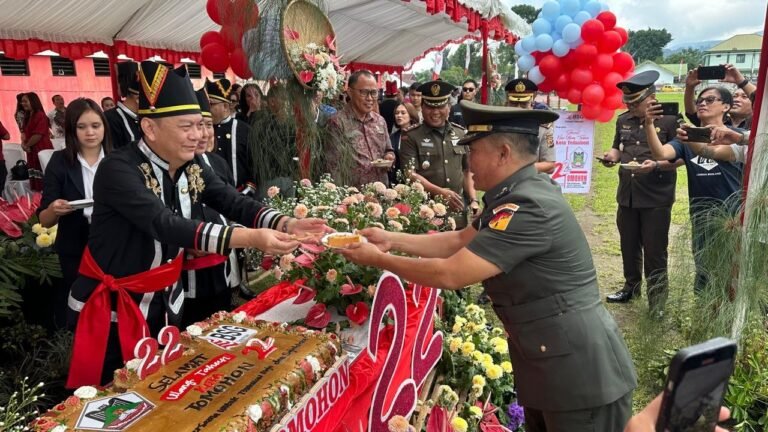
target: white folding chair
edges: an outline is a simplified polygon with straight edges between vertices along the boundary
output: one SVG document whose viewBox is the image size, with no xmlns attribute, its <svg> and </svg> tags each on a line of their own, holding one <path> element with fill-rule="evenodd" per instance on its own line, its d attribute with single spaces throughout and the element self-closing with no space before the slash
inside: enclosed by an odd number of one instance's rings
<svg viewBox="0 0 768 432">
<path fill-rule="evenodd" d="M 45 172 L 45 171 L 47 164 L 50 160 L 53 154 L 56 150 L 50 149 L 47 149 L 39 151 L 38 156 L 40 163 L 42 171 Z"/>
<path fill-rule="evenodd" d="M 61 150 L 65 148 L 65 139 L 63 138 L 56 138 L 51 140 L 54 150 Z"/>
<path fill-rule="evenodd" d="M 14 144 L 4 143 L 2 152 L 5 160 L 5 163 L 9 173 L 11 168 L 20 160 L 26 161 L 26 153 L 22 149 L 20 144 Z"/>
</svg>

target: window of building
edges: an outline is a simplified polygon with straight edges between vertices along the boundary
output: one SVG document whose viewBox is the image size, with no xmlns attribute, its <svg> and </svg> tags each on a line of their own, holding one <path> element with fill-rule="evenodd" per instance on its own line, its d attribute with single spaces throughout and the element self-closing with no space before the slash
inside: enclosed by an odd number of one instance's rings
<svg viewBox="0 0 768 432">
<path fill-rule="evenodd" d="M 100 58 L 93 58 L 93 63 L 95 76 L 102 77 L 110 77 L 110 67 L 108 59 Z"/>
<path fill-rule="evenodd" d="M 221 73 L 215 72 L 213 74 L 213 79 L 216 80 L 222 79 L 226 78 L 226 74 L 225 73 Z"/>
<path fill-rule="evenodd" d="M 50 57 L 52 70 L 52 74 L 55 76 L 76 76 L 76 72 L 74 62 L 68 58 L 62 57 Z"/>
<path fill-rule="evenodd" d="M 746 55 L 744 54 L 737 54 L 736 57 L 736 63 L 744 63 L 746 60 Z"/>
<path fill-rule="evenodd" d="M 9 58 L 2 54 L 0 54 L 0 73 L 5 76 L 28 76 L 29 74 L 28 64 L 26 60 L 16 60 Z"/>
<path fill-rule="evenodd" d="M 201 66 L 197 64 L 193 63 L 186 63 L 186 65 L 189 75 L 191 79 L 198 79 L 202 78 Z"/>
</svg>

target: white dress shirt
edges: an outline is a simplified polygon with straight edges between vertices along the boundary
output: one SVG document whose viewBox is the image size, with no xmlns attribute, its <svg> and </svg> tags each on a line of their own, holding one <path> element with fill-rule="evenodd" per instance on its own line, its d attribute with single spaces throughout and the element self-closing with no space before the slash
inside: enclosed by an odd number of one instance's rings
<svg viewBox="0 0 768 432">
<path fill-rule="evenodd" d="M 102 147 L 97 161 L 92 166 L 84 159 L 80 153 L 77 154 L 77 158 L 80 163 L 81 167 L 85 197 L 85 199 L 93 199 L 93 183 L 97 169 L 104 156 L 104 152 Z M 83 213 L 90 224 L 93 210 L 92 206 L 83 209 Z"/>
</svg>

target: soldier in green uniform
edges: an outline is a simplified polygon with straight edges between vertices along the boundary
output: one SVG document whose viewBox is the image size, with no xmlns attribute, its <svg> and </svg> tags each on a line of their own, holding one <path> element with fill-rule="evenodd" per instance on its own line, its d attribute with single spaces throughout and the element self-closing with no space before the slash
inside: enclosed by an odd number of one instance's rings
<svg viewBox="0 0 768 432">
<path fill-rule="evenodd" d="M 482 281 L 508 334 L 509 347 L 519 402 L 525 407 L 526 431 L 610 432 L 622 430 L 630 416 L 632 392 L 636 385 L 636 377 L 629 353 L 616 323 L 600 301 L 596 273 L 589 246 L 577 220 L 556 183 L 535 170 L 539 125 L 557 120 L 557 113 L 543 110 L 527 110 L 482 105 L 463 101 L 463 111 L 469 132 L 462 142 L 468 146 L 471 171 L 478 189 L 485 191 L 483 212 L 471 225 L 461 231 L 424 235 L 413 235 L 390 232 L 374 228 L 360 231 L 369 241 L 338 251 L 351 261 L 388 270 L 414 283 L 454 290 Z M 389 249 L 420 258 L 388 254 Z"/>
<path fill-rule="evenodd" d="M 532 109 L 534 100 L 538 87 L 533 81 L 523 78 L 510 80 L 505 87 L 507 98 L 506 106 L 527 109 Z M 551 173 L 555 170 L 554 126 L 553 122 L 539 126 L 539 142 L 538 157 L 535 166 L 538 172 Z"/>
<path fill-rule="evenodd" d="M 418 88 L 422 95 L 423 123 L 404 130 L 401 137 L 400 152 L 401 163 L 412 180 L 421 182 L 427 192 L 434 196 L 442 196 L 449 206 L 458 228 L 464 228 L 467 224 L 465 196 L 469 199 L 469 208 L 473 214 L 480 211 L 472 178 L 468 173 L 466 147 L 459 144 L 459 140 L 465 136 L 465 129 L 459 125 L 447 121 L 450 111 L 448 99 L 455 86 L 439 80 L 425 83 Z"/>
<path fill-rule="evenodd" d="M 623 91 L 623 99 L 629 110 L 621 114 L 616 121 L 616 131 L 612 149 L 604 155 L 603 165 L 610 167 L 620 162 L 617 196 L 618 208 L 616 220 L 619 232 L 625 282 L 621 290 L 606 297 L 608 302 L 624 303 L 641 293 L 642 280 L 645 275 L 649 306 L 653 312 L 660 312 L 663 308 L 668 286 L 667 269 L 668 236 L 671 219 L 671 208 L 675 200 L 676 169 L 682 162 L 676 164 L 665 161 L 655 161 L 648 145 L 645 130 L 645 111 L 650 104 L 656 103 L 654 95 L 654 84 L 659 76 L 658 72 L 649 71 L 640 73 L 616 85 Z M 677 116 L 668 115 L 656 120 L 653 125 L 662 142 L 668 142 L 676 136 Z"/>
</svg>

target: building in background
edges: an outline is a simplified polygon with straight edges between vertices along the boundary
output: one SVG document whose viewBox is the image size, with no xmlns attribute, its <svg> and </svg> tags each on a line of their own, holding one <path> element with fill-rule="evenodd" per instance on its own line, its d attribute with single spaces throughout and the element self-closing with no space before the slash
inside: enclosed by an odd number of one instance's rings
<svg viewBox="0 0 768 432">
<path fill-rule="evenodd" d="M 720 43 L 705 51 L 704 62 L 704 66 L 710 66 L 724 64 L 732 64 L 739 69 L 745 77 L 752 80 L 756 79 L 759 67 L 762 41 L 762 36 L 758 34 L 743 34 L 736 35 Z"/>
</svg>

